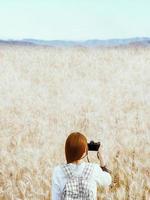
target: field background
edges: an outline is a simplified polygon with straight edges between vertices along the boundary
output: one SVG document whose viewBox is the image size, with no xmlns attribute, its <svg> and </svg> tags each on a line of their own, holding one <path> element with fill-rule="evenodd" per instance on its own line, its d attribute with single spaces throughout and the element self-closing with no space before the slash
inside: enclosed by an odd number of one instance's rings
<svg viewBox="0 0 150 200">
<path fill-rule="evenodd" d="M 0 200 L 49 200 L 51 195 L 51 178 L 52 170 L 54 166 L 65 161 L 64 152 L 64 143 L 68 134 L 73 131 L 80 131 L 88 137 L 88 141 L 92 139 L 96 141 L 100 140 L 103 144 L 107 163 L 112 172 L 113 182 L 109 193 L 113 200 L 148 200 L 150 196 L 150 136 L 149 132 L 150 126 L 149 120 L 150 116 L 150 94 L 149 90 L 150 82 L 150 48 L 138 47 L 134 46 L 111 48 L 85 48 L 81 47 L 71 48 L 62 48 L 33 46 L 1 45 L 0 48 Z M 106 192 L 102 189 L 98 191 L 98 199 L 103 199 Z M 98 162 L 95 155 L 91 155 L 91 161 Z"/>
</svg>

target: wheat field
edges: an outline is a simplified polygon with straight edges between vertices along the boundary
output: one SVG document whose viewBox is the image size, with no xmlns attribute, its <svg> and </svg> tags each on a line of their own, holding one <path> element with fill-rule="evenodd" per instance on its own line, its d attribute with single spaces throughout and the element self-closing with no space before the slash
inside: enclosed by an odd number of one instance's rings
<svg viewBox="0 0 150 200">
<path fill-rule="evenodd" d="M 113 200 L 150 200 L 150 135 L 149 133 L 150 125 L 149 121 L 150 117 L 150 93 L 149 89 L 150 83 L 150 48 L 131 46 L 127 47 L 97 48 L 91 48 L 75 47 L 65 48 L 37 46 L 1 45 L 0 48 L 0 200 L 51 200 L 51 177 L 53 168 L 58 164 L 65 162 L 64 149 L 64 142 L 69 133 L 73 131 L 79 131 L 85 134 L 89 140 L 101 141 L 104 147 L 105 159 L 108 167 L 112 172 L 113 182 L 109 189 L 109 194 Z M 98 191 L 98 199 L 104 199 L 106 191 L 101 187 Z M 99 163 L 95 154 L 91 152 L 90 161 Z"/>
</svg>

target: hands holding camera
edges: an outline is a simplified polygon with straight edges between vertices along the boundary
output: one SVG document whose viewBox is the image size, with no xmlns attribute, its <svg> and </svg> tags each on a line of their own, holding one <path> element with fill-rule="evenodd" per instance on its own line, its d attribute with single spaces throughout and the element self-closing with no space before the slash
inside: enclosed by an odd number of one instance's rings
<svg viewBox="0 0 150 200">
<path fill-rule="evenodd" d="M 90 141 L 90 143 L 88 143 L 88 150 L 91 151 L 97 151 L 97 156 L 100 161 L 100 166 L 102 166 L 102 168 L 105 164 L 104 165 L 103 154 L 103 147 L 100 142 L 97 142 L 97 143 L 93 141 Z"/>
<path fill-rule="evenodd" d="M 88 143 L 88 150 L 91 151 L 97 151 L 97 156 L 100 162 L 100 166 L 102 170 L 107 172 L 110 173 L 112 172 L 110 170 L 106 168 L 106 165 L 104 161 L 103 151 L 103 147 L 100 142 L 96 143 L 94 141 L 90 141 L 92 142 Z"/>
</svg>

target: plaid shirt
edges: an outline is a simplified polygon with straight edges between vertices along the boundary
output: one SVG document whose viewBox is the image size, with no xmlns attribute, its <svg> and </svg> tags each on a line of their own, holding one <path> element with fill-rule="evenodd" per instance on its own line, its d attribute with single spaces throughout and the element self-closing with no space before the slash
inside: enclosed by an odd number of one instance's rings
<svg viewBox="0 0 150 200">
<path fill-rule="evenodd" d="M 64 188 L 61 200 L 75 200 L 73 199 L 80 200 L 94 200 L 94 197 L 92 189 L 90 186 L 89 181 L 88 181 L 93 171 L 93 167 L 91 163 L 88 163 L 88 165 L 86 165 L 81 176 L 75 176 L 68 165 L 67 164 L 63 165 L 63 168 L 64 172 L 68 178 L 68 180 Z"/>
</svg>

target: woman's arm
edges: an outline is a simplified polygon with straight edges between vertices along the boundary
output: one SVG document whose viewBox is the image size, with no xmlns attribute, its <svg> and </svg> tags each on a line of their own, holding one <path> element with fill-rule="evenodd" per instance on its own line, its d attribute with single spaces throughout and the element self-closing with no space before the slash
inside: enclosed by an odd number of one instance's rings
<svg viewBox="0 0 150 200">
<path fill-rule="evenodd" d="M 104 160 L 103 151 L 103 146 L 101 146 L 98 151 L 97 154 L 97 156 L 100 162 L 100 166 L 102 170 L 111 174 L 111 172 L 106 166 L 106 164 Z"/>
<path fill-rule="evenodd" d="M 112 179 L 110 174 L 108 172 L 104 171 L 100 168 L 98 164 L 94 164 L 94 173 L 93 173 L 95 181 L 96 181 L 98 185 L 103 186 L 108 186 L 112 183 Z"/>
<path fill-rule="evenodd" d="M 98 151 L 97 155 L 100 162 L 100 166 L 102 170 L 111 174 L 111 171 L 107 168 L 103 158 L 102 153 L 99 153 Z"/>
<path fill-rule="evenodd" d="M 60 185 L 59 180 L 60 172 L 58 171 L 60 171 L 58 166 L 54 168 L 52 176 L 52 187 L 51 192 L 52 200 L 59 200 L 60 198 L 60 193 L 61 195 L 60 189 Z"/>
<path fill-rule="evenodd" d="M 110 185 L 112 181 L 111 175 L 110 177 L 111 172 L 108 168 L 107 170 L 106 164 L 104 160 L 103 151 L 103 147 L 101 146 L 98 151 L 97 155 L 100 162 L 100 167 L 97 163 L 95 166 L 95 178 L 99 185 L 106 186 Z"/>
</svg>

